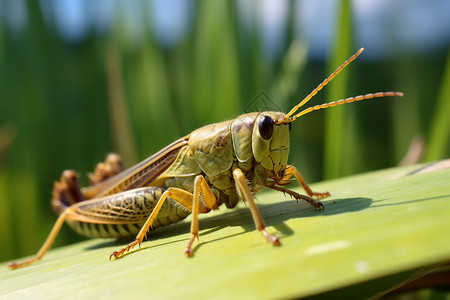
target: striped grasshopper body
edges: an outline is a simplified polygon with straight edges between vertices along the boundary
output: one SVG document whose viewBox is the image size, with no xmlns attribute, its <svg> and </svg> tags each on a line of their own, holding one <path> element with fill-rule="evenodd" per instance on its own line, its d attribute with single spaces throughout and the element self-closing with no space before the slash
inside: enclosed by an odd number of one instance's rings
<svg viewBox="0 0 450 300">
<path fill-rule="evenodd" d="M 54 183 L 52 206 L 59 216 L 51 232 L 36 256 L 21 263 L 10 263 L 9 266 L 13 269 L 28 265 L 40 259 L 51 246 L 65 220 L 76 232 L 89 237 L 136 237 L 134 241 L 118 251 L 111 253 L 110 258 L 118 258 L 137 244 L 141 243 L 150 229 L 175 223 L 185 218 L 192 213 L 191 230 L 191 237 L 186 247 L 185 254 L 190 257 L 193 253 L 192 245 L 199 232 L 198 214 L 216 209 L 223 204 L 228 208 L 234 208 L 241 199 L 249 205 L 256 228 L 260 231 L 267 241 L 274 245 L 280 245 L 278 237 L 266 233 L 264 222 L 254 201 L 254 195 L 264 186 L 290 195 L 297 200 L 305 200 L 317 209 L 323 209 L 323 204 L 313 199 L 329 196 L 328 192 L 316 193 L 311 190 L 296 168 L 288 165 L 289 139 L 292 122 L 299 117 L 314 110 L 376 97 L 395 96 L 403 96 L 401 92 L 389 92 L 370 94 L 345 99 L 308 108 L 296 114 L 297 109 L 307 102 L 347 65 L 364 50 L 360 49 L 287 114 L 279 112 L 261 112 L 245 114 L 232 120 L 205 126 L 174 142 L 138 164 L 124 171 L 119 155 L 110 154 L 104 163 L 100 163 L 90 177 L 91 185 L 80 189 L 76 173 L 70 170 L 64 171 L 59 182 Z M 293 175 L 308 194 L 302 195 L 283 187 L 290 182 Z"/>
</svg>

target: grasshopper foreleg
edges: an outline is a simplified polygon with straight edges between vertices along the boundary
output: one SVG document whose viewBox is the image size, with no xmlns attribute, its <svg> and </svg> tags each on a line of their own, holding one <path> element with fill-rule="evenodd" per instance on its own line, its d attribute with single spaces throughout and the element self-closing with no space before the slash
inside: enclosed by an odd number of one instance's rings
<svg viewBox="0 0 450 300">
<path fill-rule="evenodd" d="M 294 166 L 290 165 L 286 167 L 295 177 L 297 180 L 301 185 L 308 195 L 310 197 L 315 197 L 320 198 L 329 197 L 331 193 L 327 192 L 313 192 L 304 179 L 298 170 Z M 305 199 L 301 199 L 305 200 L 317 208 L 314 204 Z"/>
<path fill-rule="evenodd" d="M 276 236 L 268 234 L 265 229 L 265 225 L 258 208 L 255 203 L 251 192 L 244 174 L 242 170 L 236 168 L 233 172 L 233 176 L 238 189 L 243 199 L 249 203 L 249 205 L 255 225 L 257 230 L 261 232 L 267 241 L 276 246 L 280 245 L 279 239 Z"/>
<path fill-rule="evenodd" d="M 288 194 L 297 200 L 303 200 L 307 202 L 314 207 L 320 210 L 322 210 L 324 207 L 322 203 L 313 199 L 312 197 L 321 198 L 330 196 L 330 192 L 313 192 L 299 172 L 294 166 L 289 165 L 286 169 L 286 176 L 283 180 L 287 181 L 293 174 L 297 180 L 301 185 L 308 195 L 308 196 L 300 194 L 285 188 L 281 187 L 275 185 L 275 183 L 271 184 L 266 184 L 265 186 L 271 189 L 279 191 Z"/>
</svg>

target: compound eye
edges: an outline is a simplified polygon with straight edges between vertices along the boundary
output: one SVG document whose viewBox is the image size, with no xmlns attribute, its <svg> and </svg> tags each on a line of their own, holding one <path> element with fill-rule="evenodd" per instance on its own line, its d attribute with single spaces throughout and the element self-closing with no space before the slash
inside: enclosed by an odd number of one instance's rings
<svg viewBox="0 0 450 300">
<path fill-rule="evenodd" d="M 292 123 L 288 123 L 288 128 L 290 133 L 292 129 Z"/>
<path fill-rule="evenodd" d="M 259 124 L 259 132 L 262 138 L 266 140 L 270 139 L 272 137 L 273 131 L 274 121 L 271 117 L 265 116 L 263 116 L 260 121 Z"/>
</svg>

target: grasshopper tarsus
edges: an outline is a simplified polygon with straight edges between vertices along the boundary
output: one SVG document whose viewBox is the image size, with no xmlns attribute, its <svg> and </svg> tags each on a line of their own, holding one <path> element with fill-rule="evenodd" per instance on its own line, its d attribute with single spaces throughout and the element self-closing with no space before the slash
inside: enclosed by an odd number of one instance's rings
<svg viewBox="0 0 450 300">
<path fill-rule="evenodd" d="M 309 187 L 307 187 L 310 192 L 311 193 L 308 193 L 310 196 L 303 195 L 293 191 L 287 189 L 283 187 L 273 186 L 266 186 L 274 190 L 276 190 L 284 193 L 289 195 L 295 199 L 296 199 L 297 203 L 298 203 L 300 199 L 305 201 L 315 208 L 319 210 L 323 210 L 324 208 L 323 204 L 320 202 L 313 199 L 312 197 L 322 198 L 330 196 L 330 192 L 322 192 L 318 193 L 316 192 L 312 192 Z M 305 182 L 304 184 L 307 186 Z"/>
<path fill-rule="evenodd" d="M 190 240 L 189 240 L 185 250 L 184 253 L 186 257 L 192 257 L 194 255 L 194 251 L 192 247 L 193 244 L 196 238 L 199 242 L 199 236 L 198 232 L 194 232 L 191 236 Z"/>
<path fill-rule="evenodd" d="M 8 265 L 9 268 L 12 269 L 16 269 L 22 266 L 21 264 L 17 264 L 13 262 L 9 262 Z"/>
<path fill-rule="evenodd" d="M 324 204 L 323 206 L 322 202 L 311 199 L 311 202 L 308 201 L 308 203 L 309 203 L 318 210 L 323 210 L 324 208 Z M 312 195 L 312 197 L 321 198 L 325 198 L 330 196 L 332 195 L 328 192 L 323 192 L 319 193 L 313 192 Z"/>
<path fill-rule="evenodd" d="M 136 240 L 129 244 L 125 247 L 118 251 L 114 251 L 109 257 L 109 260 L 112 260 L 113 255 L 115 259 L 117 259 L 121 257 L 124 253 L 129 252 L 132 248 L 138 244 L 140 248 L 141 241 L 140 243 L 138 240 Z"/>
<path fill-rule="evenodd" d="M 299 194 L 297 195 L 293 195 L 293 197 L 297 200 L 297 204 L 299 200 L 303 200 L 307 202 L 312 206 L 318 210 L 323 210 L 324 208 L 324 206 L 322 202 L 314 200 L 314 199 L 304 195 Z M 328 195 L 329 197 L 329 194 Z"/>
<path fill-rule="evenodd" d="M 10 262 L 8 263 L 8 267 L 13 270 L 16 269 L 26 266 L 31 264 L 37 260 L 38 260 L 37 258 L 33 258 L 33 259 L 20 263 Z"/>
<path fill-rule="evenodd" d="M 320 202 L 316 202 L 317 206 L 316 208 L 319 210 L 323 210 L 324 208 L 323 204 Z"/>
<path fill-rule="evenodd" d="M 114 257 L 115 260 L 120 258 L 125 252 L 129 251 L 130 250 L 125 248 L 123 249 L 119 250 L 121 251 L 116 251 L 112 252 L 110 256 L 109 255 L 109 260 L 112 261 L 112 257 Z"/>
<path fill-rule="evenodd" d="M 185 249 L 184 253 L 186 257 L 192 257 L 193 255 L 193 250 L 191 249 Z"/>
<path fill-rule="evenodd" d="M 267 242 L 271 243 L 274 246 L 280 246 L 281 244 L 278 237 L 277 236 L 268 234 L 266 230 L 261 230 L 262 233 Z"/>
</svg>

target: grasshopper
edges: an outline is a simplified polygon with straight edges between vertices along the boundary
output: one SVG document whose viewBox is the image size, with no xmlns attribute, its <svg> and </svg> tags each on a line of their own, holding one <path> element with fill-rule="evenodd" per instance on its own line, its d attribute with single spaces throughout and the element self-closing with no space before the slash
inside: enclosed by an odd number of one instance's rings
<svg viewBox="0 0 450 300">
<path fill-rule="evenodd" d="M 91 185 L 81 189 L 75 171 L 67 170 L 63 172 L 59 182 L 54 182 L 52 208 L 60 215 L 45 242 L 34 257 L 21 263 L 10 263 L 9 267 L 14 269 L 31 264 L 40 259 L 49 249 L 65 221 L 78 233 L 90 237 L 136 238 L 124 248 L 112 253 L 109 258 L 118 258 L 142 242 L 151 228 L 155 228 L 178 222 L 192 213 L 190 237 L 185 250 L 187 256 L 193 256 L 193 243 L 199 236 L 199 226 L 198 215 L 216 209 L 223 204 L 228 208 L 234 208 L 241 199 L 248 203 L 256 228 L 271 245 L 280 245 L 279 239 L 265 230 L 265 225 L 253 197 L 263 186 L 289 195 L 297 200 L 304 200 L 317 209 L 324 209 L 323 204 L 312 198 L 321 198 L 329 196 L 328 192 L 314 193 L 296 168 L 287 164 L 291 123 L 299 117 L 313 111 L 347 103 L 378 97 L 395 96 L 403 96 L 402 92 L 379 92 L 349 98 L 310 107 L 296 114 L 297 110 L 306 103 L 365 49 L 361 48 L 338 68 L 287 114 L 270 111 L 244 114 L 232 120 L 205 126 L 194 131 L 190 134 L 177 140 L 133 167 L 123 171 L 121 159 L 117 154 L 110 154 L 103 163 L 99 163 L 90 178 Z M 285 188 L 293 175 L 308 195 L 303 195 Z"/>
</svg>

